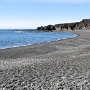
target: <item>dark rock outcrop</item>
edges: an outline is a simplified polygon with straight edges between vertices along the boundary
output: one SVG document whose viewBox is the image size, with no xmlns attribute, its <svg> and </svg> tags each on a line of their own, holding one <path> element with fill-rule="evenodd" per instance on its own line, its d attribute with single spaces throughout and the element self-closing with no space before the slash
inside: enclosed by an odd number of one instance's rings
<svg viewBox="0 0 90 90">
<path fill-rule="evenodd" d="M 43 26 L 36 28 L 39 30 L 45 31 L 49 31 L 56 30 L 55 26 L 53 25 L 47 25 L 49 26 L 44 26 L 43 28 Z"/>
<path fill-rule="evenodd" d="M 90 29 L 90 19 L 83 19 L 82 21 L 78 22 L 71 23 L 57 24 L 53 25 L 43 26 L 37 28 L 38 30 L 47 31 L 54 31 L 52 30 L 59 31 L 68 30 L 72 30 L 85 29 Z"/>
</svg>

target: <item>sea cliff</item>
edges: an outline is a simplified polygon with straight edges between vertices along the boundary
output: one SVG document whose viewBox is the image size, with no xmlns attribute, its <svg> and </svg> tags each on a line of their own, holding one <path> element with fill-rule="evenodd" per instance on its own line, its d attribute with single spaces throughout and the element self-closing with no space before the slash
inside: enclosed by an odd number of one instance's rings
<svg viewBox="0 0 90 90">
<path fill-rule="evenodd" d="M 90 29 L 90 19 L 83 19 L 83 20 L 79 22 L 67 23 L 60 24 L 50 25 L 38 27 L 37 30 L 46 31 L 58 31 L 71 30 L 75 30 L 86 29 Z"/>
</svg>

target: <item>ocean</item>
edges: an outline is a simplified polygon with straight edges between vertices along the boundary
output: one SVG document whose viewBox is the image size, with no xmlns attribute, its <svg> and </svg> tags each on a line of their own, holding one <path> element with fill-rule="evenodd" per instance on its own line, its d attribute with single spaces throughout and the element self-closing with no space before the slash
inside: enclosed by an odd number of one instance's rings
<svg viewBox="0 0 90 90">
<path fill-rule="evenodd" d="M 22 46 L 32 45 L 35 44 L 39 44 L 44 42 L 48 42 L 60 40 L 70 38 L 76 37 L 78 35 L 76 34 L 75 34 L 67 32 L 48 32 L 34 31 L 25 31 L 11 30 L 0 30 L 0 47 L 1 49 L 10 48 Z"/>
</svg>

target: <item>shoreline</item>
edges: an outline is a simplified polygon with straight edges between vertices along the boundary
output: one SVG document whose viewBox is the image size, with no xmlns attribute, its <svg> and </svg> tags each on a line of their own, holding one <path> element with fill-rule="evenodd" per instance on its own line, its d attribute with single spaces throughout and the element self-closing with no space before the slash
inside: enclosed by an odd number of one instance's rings
<svg viewBox="0 0 90 90">
<path fill-rule="evenodd" d="M 21 58 L 24 56 L 22 55 L 19 57 L 16 56 L 16 53 L 19 53 L 20 52 L 21 55 L 23 50 L 23 53 L 25 54 L 24 51 L 27 51 L 28 52 L 29 51 L 28 49 L 37 49 L 40 48 L 41 45 L 42 47 L 49 44 L 53 44 L 53 43 L 61 42 L 65 40 L 68 40 L 68 39 L 78 38 L 80 35 L 71 31 L 63 31 L 63 32 L 69 32 L 69 33 L 72 33 L 78 36 L 72 37 L 72 38 L 66 38 L 66 39 L 56 40 L 56 41 L 46 41 L 46 42 L 42 42 L 42 43 L 36 43 L 36 44 L 32 44 L 32 45 L 18 46 L 18 47 L 12 47 L 12 48 L 0 48 L 0 59 L 9 59 L 10 58 L 10 59 Z M 35 51 L 33 53 L 35 55 Z M 15 54 L 15 57 L 14 57 L 14 54 Z M 30 51 L 31 54 L 32 52 Z M 53 51 L 53 50 L 50 50 Z M 8 54 L 7 54 L 8 51 Z M 37 53 L 40 54 L 40 53 Z M 4 50 L 2 51 L 2 50 Z M 13 53 L 15 53 L 13 54 Z M 18 55 L 19 56 L 19 54 Z M 46 47 L 47 48 L 47 47 Z M 53 48 L 52 48 L 53 49 Z M 26 50 L 25 50 L 26 49 Z M 48 51 L 47 51 L 48 52 Z M 27 54 L 27 53 L 26 53 Z"/>
<path fill-rule="evenodd" d="M 0 70 L 1 74 L 0 81 L 0 88 L 1 90 L 4 88 L 5 90 L 9 90 L 13 88 L 16 90 L 23 90 L 26 88 L 30 90 L 33 88 L 35 90 L 44 90 L 42 89 L 51 90 L 60 90 L 58 89 L 65 90 L 77 90 L 82 88 L 85 90 L 89 90 L 90 88 L 90 31 L 83 31 L 79 30 L 81 31 L 71 31 L 69 32 L 75 33 L 79 35 L 78 37 L 68 39 L 57 41 L 44 43 L 37 45 L 28 46 L 10 49 L 8 49 L 0 50 Z"/>
<path fill-rule="evenodd" d="M 69 38 L 65 38 L 59 39 L 59 38 L 55 40 L 53 40 L 49 41 L 51 40 L 42 42 L 32 44 L 22 45 L 18 46 L 20 45 L 14 46 L 8 47 L 10 46 L 0 48 L 0 50 L 7 49 L 11 49 L 15 48 L 24 47 L 35 45 L 38 45 L 46 43 L 54 42 L 63 40 L 73 38 L 80 36 L 77 34 L 73 33 L 71 34 L 75 34 L 73 36 Z M 62 33 L 72 33 L 70 32 L 66 31 L 62 31 Z M 10 29 L 10 31 L 11 31 L 11 30 Z"/>
</svg>

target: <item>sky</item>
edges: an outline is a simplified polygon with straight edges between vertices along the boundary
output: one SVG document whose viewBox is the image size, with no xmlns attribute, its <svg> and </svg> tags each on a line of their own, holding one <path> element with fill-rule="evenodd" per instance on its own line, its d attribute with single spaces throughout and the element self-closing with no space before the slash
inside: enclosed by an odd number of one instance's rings
<svg viewBox="0 0 90 90">
<path fill-rule="evenodd" d="M 81 21 L 83 19 L 90 19 L 90 0 L 0 0 L 0 29 L 27 29 L 25 28 L 29 29 L 33 29 L 38 27 L 39 26 L 43 26 L 47 25 L 52 24 L 52 25 L 61 23 L 76 22 Z"/>
</svg>

